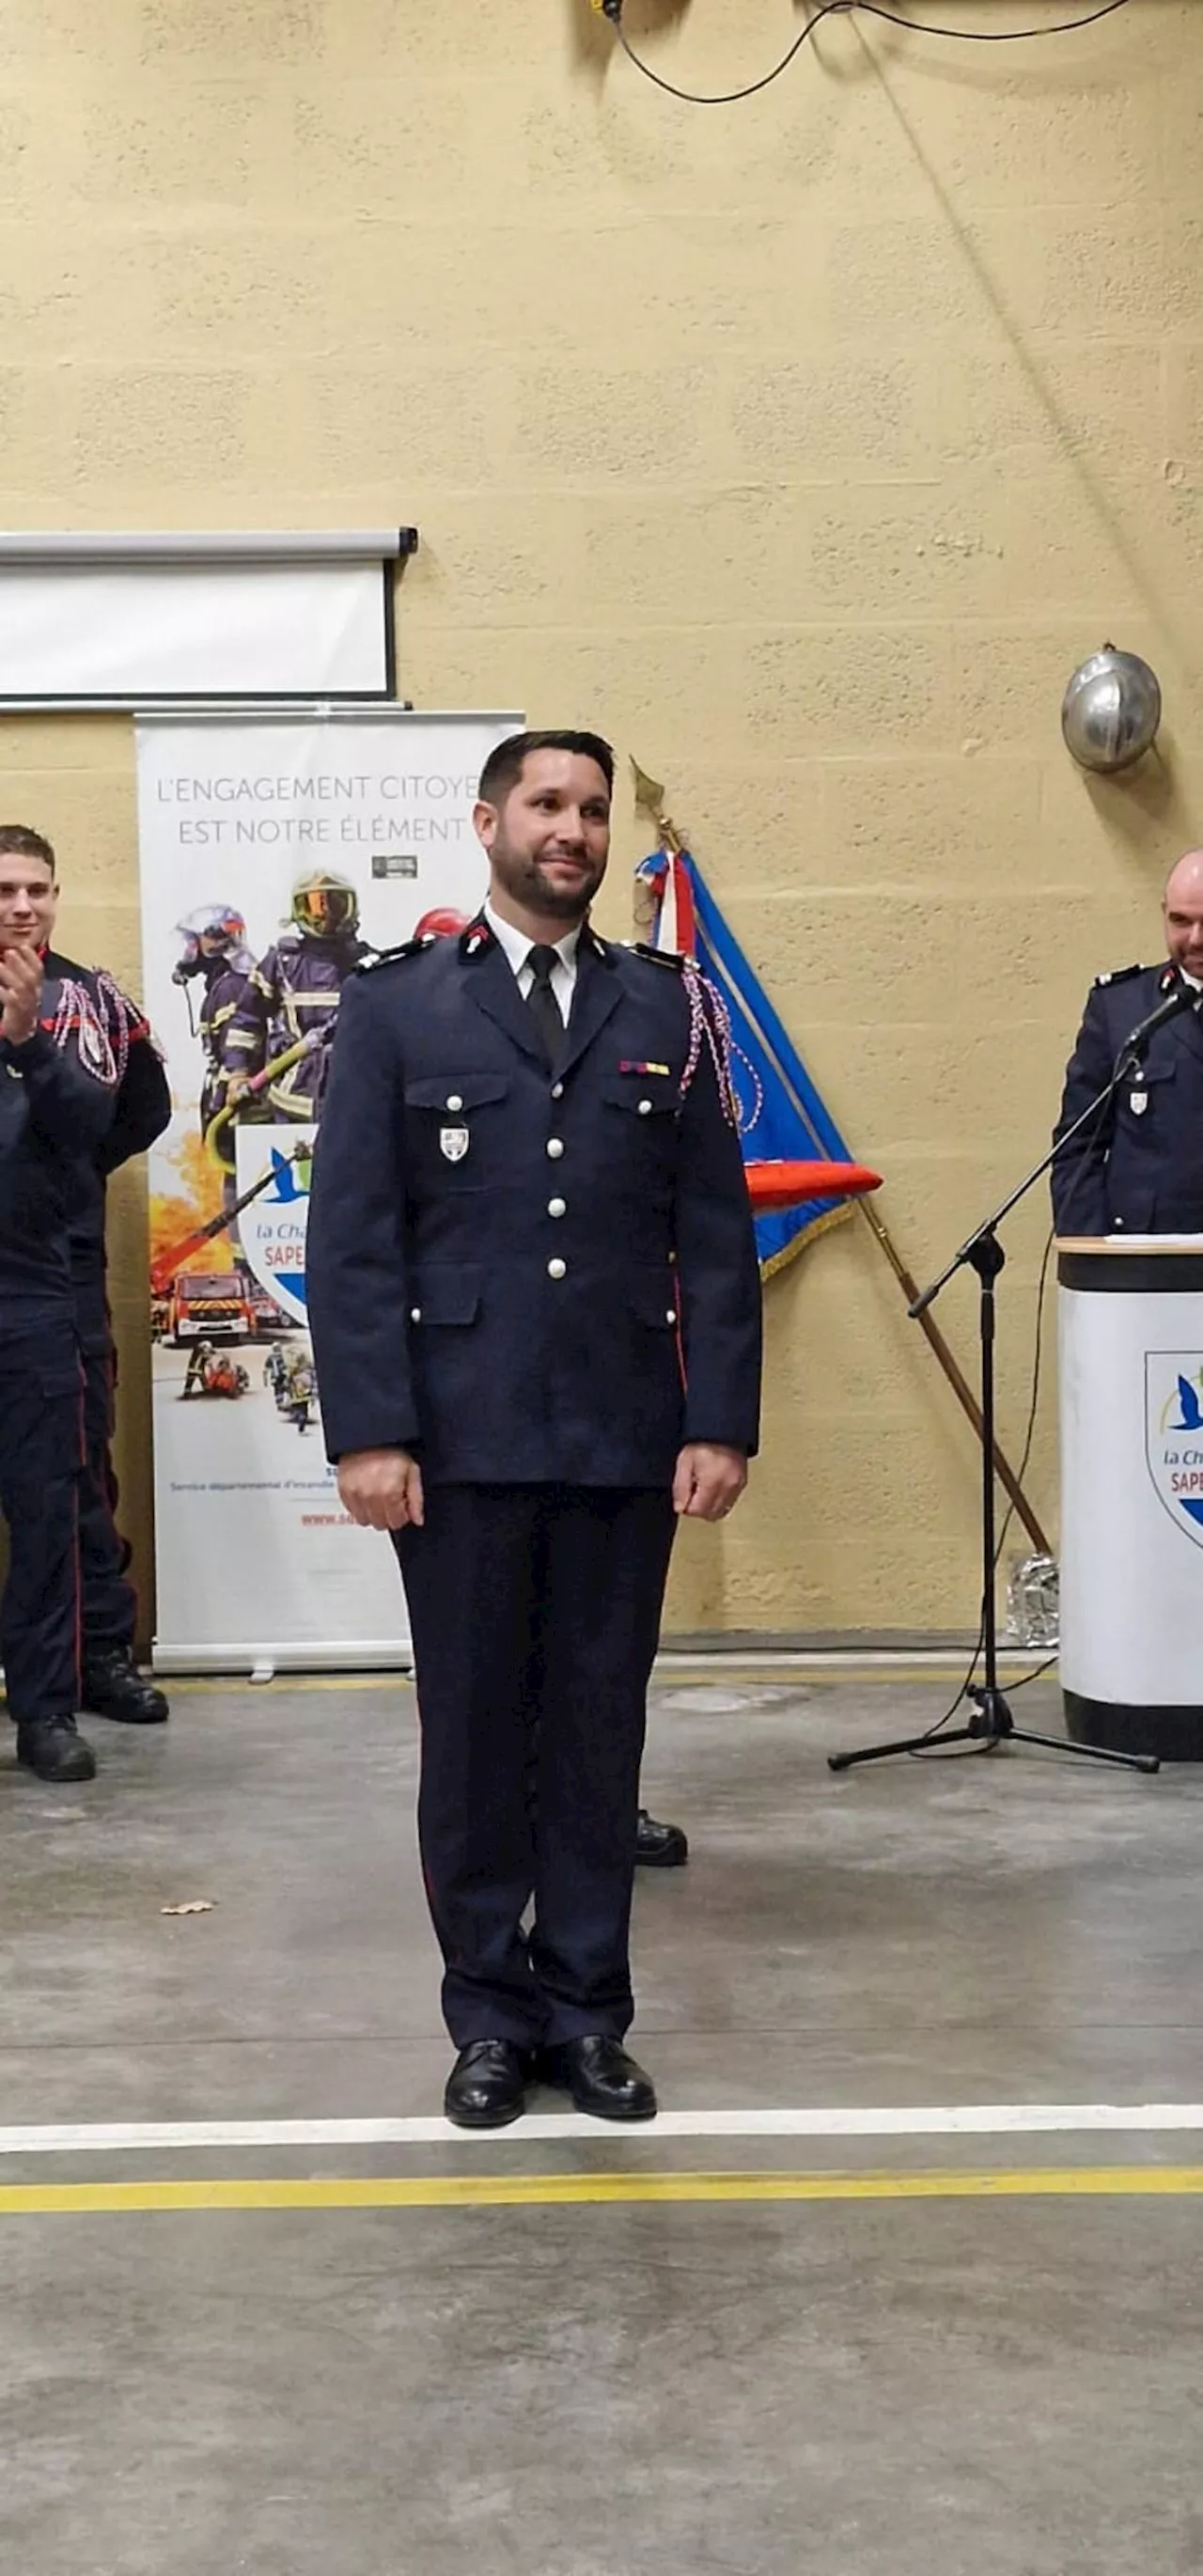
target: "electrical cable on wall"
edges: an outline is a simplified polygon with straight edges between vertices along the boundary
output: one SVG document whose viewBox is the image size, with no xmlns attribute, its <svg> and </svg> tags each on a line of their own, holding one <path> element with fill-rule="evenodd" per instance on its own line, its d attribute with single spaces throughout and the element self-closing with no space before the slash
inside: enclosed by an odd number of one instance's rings
<svg viewBox="0 0 1203 2576">
<path fill-rule="evenodd" d="M 663 92 L 691 104 L 733 104 L 751 97 L 768 88 L 786 71 L 827 18 L 837 14 L 851 16 L 858 12 L 935 39 L 975 43 L 1001 43 L 1034 41 L 1087 28 L 1131 5 L 1131 0 L 1104 0 L 1086 13 L 1045 26 L 1003 30 L 985 30 L 924 24 L 877 0 L 821 0 L 815 14 L 773 68 L 759 79 L 728 93 L 693 93 L 667 80 L 635 51 L 622 26 L 623 0 L 592 0 L 592 7 L 612 23 L 621 46 L 636 69 Z"/>
</svg>

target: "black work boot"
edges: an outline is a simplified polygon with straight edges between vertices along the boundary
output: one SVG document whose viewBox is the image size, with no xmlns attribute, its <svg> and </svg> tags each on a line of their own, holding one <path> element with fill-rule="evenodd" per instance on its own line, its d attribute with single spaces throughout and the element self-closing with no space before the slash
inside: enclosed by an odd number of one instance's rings
<svg viewBox="0 0 1203 2576">
<path fill-rule="evenodd" d="M 169 1705 L 165 1695 L 136 1669 L 131 1648 L 119 1646 L 85 1652 L 81 1705 L 86 1711 L 114 1720 L 141 1725 L 163 1723 L 169 1716 Z"/>
<path fill-rule="evenodd" d="M 90 1781 L 96 1774 L 96 1761 L 90 1745 L 79 1735 L 74 1714 L 52 1714 L 19 1723 L 17 1733 L 17 1760 L 43 1780 L 57 1783 Z"/>
</svg>

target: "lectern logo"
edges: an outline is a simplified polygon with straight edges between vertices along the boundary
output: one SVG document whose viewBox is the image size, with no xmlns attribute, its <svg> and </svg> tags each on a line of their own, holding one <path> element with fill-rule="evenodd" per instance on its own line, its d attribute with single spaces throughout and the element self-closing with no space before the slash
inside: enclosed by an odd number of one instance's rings
<svg viewBox="0 0 1203 2576">
<path fill-rule="evenodd" d="M 1164 1509 L 1186 1535 L 1203 1548 L 1203 1351 L 1187 1352 L 1148 1352 L 1145 1356 L 1145 1399 L 1146 1455 L 1153 1486 Z"/>
</svg>

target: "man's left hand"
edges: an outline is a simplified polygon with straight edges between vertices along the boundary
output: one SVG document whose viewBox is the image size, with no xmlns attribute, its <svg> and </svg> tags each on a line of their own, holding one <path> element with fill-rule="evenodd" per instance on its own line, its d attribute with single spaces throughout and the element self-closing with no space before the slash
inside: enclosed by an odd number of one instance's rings
<svg viewBox="0 0 1203 2576">
<path fill-rule="evenodd" d="M 741 1450 L 705 1443 L 693 1443 L 680 1450 L 673 1485 L 673 1503 L 678 1516 L 698 1517 L 708 1521 L 722 1520 L 732 1509 L 747 1485 L 747 1458 Z"/>
<path fill-rule="evenodd" d="M 0 950 L 0 1036 L 17 1046 L 25 1044 L 36 1032 L 43 984 L 43 967 L 41 958 L 34 947 L 19 945 Z"/>
</svg>

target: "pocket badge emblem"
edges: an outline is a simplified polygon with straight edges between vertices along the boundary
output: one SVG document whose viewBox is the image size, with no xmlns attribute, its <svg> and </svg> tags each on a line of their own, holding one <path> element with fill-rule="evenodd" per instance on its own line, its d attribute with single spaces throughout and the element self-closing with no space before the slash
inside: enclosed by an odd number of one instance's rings
<svg viewBox="0 0 1203 2576">
<path fill-rule="evenodd" d="M 469 1148 L 469 1130 L 464 1126 L 443 1127 L 440 1132 L 440 1146 L 442 1154 L 449 1162 L 456 1163 L 463 1159 Z"/>
<path fill-rule="evenodd" d="M 1129 1106 L 1132 1113 L 1137 1116 L 1143 1115 L 1148 1108 L 1148 1094 L 1146 1090 L 1138 1089 L 1131 1092 L 1129 1098 Z"/>
</svg>

